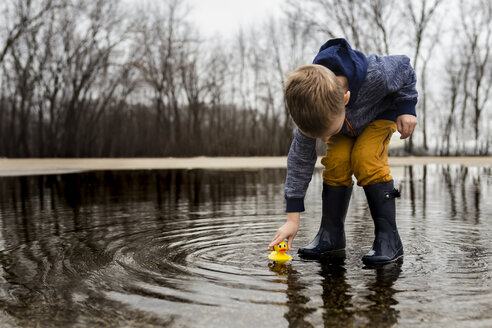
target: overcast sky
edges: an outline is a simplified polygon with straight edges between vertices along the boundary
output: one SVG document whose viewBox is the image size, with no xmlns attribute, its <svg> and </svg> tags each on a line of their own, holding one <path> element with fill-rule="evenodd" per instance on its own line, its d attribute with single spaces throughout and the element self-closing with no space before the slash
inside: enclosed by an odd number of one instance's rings
<svg viewBox="0 0 492 328">
<path fill-rule="evenodd" d="M 204 36 L 212 36 L 217 33 L 227 36 L 232 36 L 237 32 L 240 26 L 248 26 L 251 24 L 261 24 L 268 17 L 272 15 L 277 15 L 281 9 L 282 0 L 188 0 L 192 10 L 190 17 L 200 28 Z"/>
</svg>

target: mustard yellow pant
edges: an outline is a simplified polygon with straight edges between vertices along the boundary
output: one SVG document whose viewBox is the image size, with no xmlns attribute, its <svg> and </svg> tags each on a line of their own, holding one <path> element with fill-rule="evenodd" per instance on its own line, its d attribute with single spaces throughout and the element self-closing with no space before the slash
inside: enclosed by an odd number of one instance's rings
<svg viewBox="0 0 492 328">
<path fill-rule="evenodd" d="M 323 171 L 323 183 L 333 186 L 352 186 L 352 174 L 356 177 L 358 186 L 363 186 L 392 180 L 388 160 L 388 147 L 391 136 L 396 131 L 397 127 L 395 122 L 387 120 L 377 120 L 370 123 L 359 137 L 352 137 L 340 134 L 331 137 L 327 143 L 327 151 L 321 162 L 326 167 Z"/>
</svg>

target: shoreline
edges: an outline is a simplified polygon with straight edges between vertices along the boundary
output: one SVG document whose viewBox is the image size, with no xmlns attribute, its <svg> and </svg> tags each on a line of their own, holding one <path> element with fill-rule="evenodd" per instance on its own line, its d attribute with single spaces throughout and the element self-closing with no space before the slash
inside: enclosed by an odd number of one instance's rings
<svg viewBox="0 0 492 328">
<path fill-rule="evenodd" d="M 205 169 L 228 170 L 254 170 L 268 168 L 286 168 L 287 156 L 277 157 L 209 157 L 169 158 L 52 158 L 12 159 L 0 158 L 0 177 L 57 174 L 77 173 L 88 171 L 113 170 L 155 170 L 178 169 Z M 484 157 L 389 157 L 389 164 L 393 167 L 400 167 L 408 165 L 443 164 L 458 164 L 469 167 L 478 166 L 492 166 L 492 156 Z M 318 157 L 316 167 L 323 167 L 320 161 L 322 157 Z"/>
</svg>

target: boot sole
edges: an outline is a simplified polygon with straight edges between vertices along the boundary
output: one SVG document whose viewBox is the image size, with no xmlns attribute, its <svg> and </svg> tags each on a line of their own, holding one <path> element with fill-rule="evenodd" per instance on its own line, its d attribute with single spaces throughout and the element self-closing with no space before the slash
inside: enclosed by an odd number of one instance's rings
<svg viewBox="0 0 492 328">
<path fill-rule="evenodd" d="M 402 253 L 398 255 L 398 256 L 390 260 L 380 261 L 374 261 L 362 258 L 362 261 L 365 265 L 370 266 L 375 266 L 382 265 L 386 264 L 393 263 L 403 258 L 403 251 Z"/>
</svg>

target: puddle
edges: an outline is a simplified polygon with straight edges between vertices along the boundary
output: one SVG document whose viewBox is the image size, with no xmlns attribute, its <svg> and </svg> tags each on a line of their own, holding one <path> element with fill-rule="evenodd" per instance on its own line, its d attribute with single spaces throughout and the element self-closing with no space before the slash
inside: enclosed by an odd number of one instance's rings
<svg viewBox="0 0 492 328">
<path fill-rule="evenodd" d="M 294 252 L 291 264 L 280 266 L 269 263 L 266 246 L 284 220 L 283 184 L 285 177 L 285 169 L 269 169 L 250 171 L 171 170 L 151 171 L 109 171 L 56 175 L 0 178 L 0 325 L 5 326 L 33 326 L 64 327 L 68 326 L 191 327 L 289 327 L 391 327 L 492 326 L 492 186 L 491 169 L 456 165 L 405 166 L 395 179 L 403 197 L 397 201 L 397 220 L 405 251 L 404 261 L 377 268 L 365 268 L 360 259 L 372 245 L 373 227 L 363 190 L 355 187 L 346 222 L 347 246 L 346 257 L 322 262 L 300 260 Z M 295 249 L 311 241 L 318 229 L 321 215 L 321 173 L 317 169 L 309 189 L 300 230 L 294 242 Z"/>
</svg>

